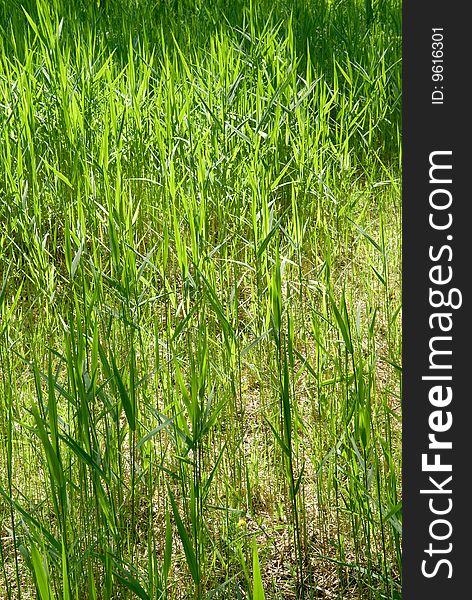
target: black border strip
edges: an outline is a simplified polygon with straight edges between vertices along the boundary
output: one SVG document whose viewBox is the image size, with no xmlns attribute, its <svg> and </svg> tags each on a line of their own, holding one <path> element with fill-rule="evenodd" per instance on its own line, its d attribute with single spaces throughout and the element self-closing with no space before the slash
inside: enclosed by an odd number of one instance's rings
<svg viewBox="0 0 472 600">
<path fill-rule="evenodd" d="M 472 531 L 472 500 L 470 494 L 472 450 L 472 399 L 467 377 L 472 368 L 469 357 L 472 353 L 470 311 L 468 289 L 472 236 L 469 217 L 471 164 L 471 103 L 467 91 L 470 71 L 472 31 L 466 16 L 467 3 L 405 0 L 403 4 L 403 336 L 404 342 L 403 365 L 403 599 L 412 600 L 472 597 L 470 589 L 469 542 Z M 431 290 L 442 292 L 445 300 L 462 307 L 433 307 L 432 303 L 441 304 L 440 292 L 430 297 Z M 433 27 L 443 34 L 442 44 L 433 47 Z M 431 434 L 445 446 L 428 448 Z M 432 164 L 453 166 L 450 170 L 439 167 L 429 172 Z M 435 65 L 443 65 L 442 78 L 432 76 L 442 70 Z M 421 379 L 425 377 L 451 377 L 451 379 Z M 426 467 L 422 466 L 422 454 L 426 454 Z M 442 318 L 432 317 L 436 313 L 448 314 Z M 451 274 L 451 280 L 446 283 L 432 283 L 448 279 Z M 452 354 L 434 353 L 441 349 Z M 437 471 L 433 471 L 435 460 L 439 465 Z M 450 227 L 438 229 L 450 222 Z"/>
</svg>

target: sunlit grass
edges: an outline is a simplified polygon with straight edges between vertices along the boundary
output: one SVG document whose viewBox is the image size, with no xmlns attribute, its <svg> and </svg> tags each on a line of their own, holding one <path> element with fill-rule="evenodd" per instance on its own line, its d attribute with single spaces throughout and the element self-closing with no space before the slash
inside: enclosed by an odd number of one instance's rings
<svg viewBox="0 0 472 600">
<path fill-rule="evenodd" d="M 1 548 L 0 597 L 75 600 L 128 598 L 155 599 L 399 598 L 401 589 L 400 406 L 401 365 L 400 215 L 400 8 L 398 2 L 165 2 L 66 2 L 39 0 L 0 6 L 0 490 Z"/>
</svg>

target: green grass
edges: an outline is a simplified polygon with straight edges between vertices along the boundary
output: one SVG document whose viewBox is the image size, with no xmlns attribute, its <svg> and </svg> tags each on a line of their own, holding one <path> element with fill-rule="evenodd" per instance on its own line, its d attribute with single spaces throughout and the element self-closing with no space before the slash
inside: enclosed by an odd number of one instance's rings
<svg viewBox="0 0 472 600">
<path fill-rule="evenodd" d="M 129 0 L 89 1 L 32 0 L 0 3 L 0 598 L 9 600 L 216 599 L 401 598 L 401 301 L 400 278 L 401 9 L 398 1 L 279 1 Z"/>
</svg>

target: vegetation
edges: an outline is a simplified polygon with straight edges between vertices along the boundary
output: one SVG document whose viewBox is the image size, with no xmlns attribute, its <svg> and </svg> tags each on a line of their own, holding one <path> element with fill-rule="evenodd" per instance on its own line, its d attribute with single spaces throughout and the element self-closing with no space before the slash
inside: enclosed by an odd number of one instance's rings
<svg viewBox="0 0 472 600">
<path fill-rule="evenodd" d="M 400 432 L 401 338 L 400 246 L 401 37 L 400 4 L 397 0 L 258 0 L 89 0 L 20 0 L 0 2 L 0 598 L 9 600 L 214 599 L 401 598 L 401 436 Z"/>
</svg>

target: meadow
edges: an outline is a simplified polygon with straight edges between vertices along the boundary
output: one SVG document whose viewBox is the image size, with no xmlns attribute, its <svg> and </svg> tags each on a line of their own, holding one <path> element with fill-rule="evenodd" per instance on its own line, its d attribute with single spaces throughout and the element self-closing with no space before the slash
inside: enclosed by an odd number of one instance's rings
<svg viewBox="0 0 472 600">
<path fill-rule="evenodd" d="M 5 600 L 177 600 L 400 599 L 401 590 L 401 6 L 398 0 L 107 0 L 3 0 L 0 4 L 0 599 Z"/>
</svg>

